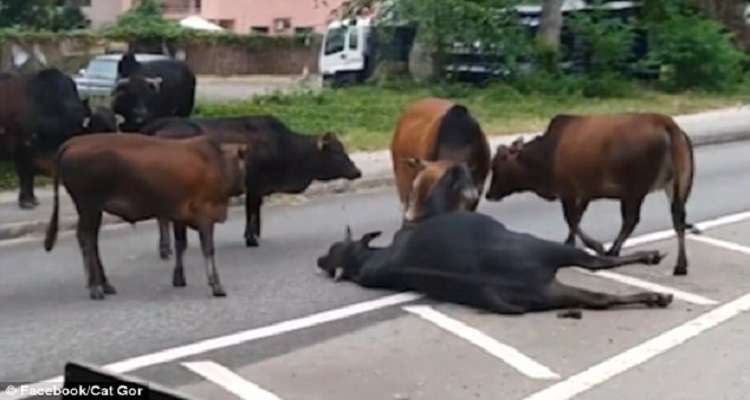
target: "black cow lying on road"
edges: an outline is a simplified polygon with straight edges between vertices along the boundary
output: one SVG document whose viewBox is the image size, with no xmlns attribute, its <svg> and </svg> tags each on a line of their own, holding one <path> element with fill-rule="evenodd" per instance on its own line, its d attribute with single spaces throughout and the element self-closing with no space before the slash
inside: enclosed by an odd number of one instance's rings
<svg viewBox="0 0 750 400">
<path fill-rule="evenodd" d="M 338 179 L 356 180 L 363 175 L 350 158 L 340 140 L 332 133 L 317 135 L 302 134 L 293 131 L 277 118 L 269 115 L 216 118 L 163 118 L 143 127 L 141 133 L 158 137 L 177 139 L 206 134 L 222 142 L 245 142 L 253 149 L 246 153 L 245 164 L 246 175 L 245 194 L 246 226 L 244 235 L 247 247 L 257 247 L 261 229 L 261 218 L 260 211 L 264 197 L 275 193 L 298 194 L 306 190 L 314 180 L 327 181 Z M 160 221 L 160 233 L 159 246 L 160 256 L 164 259 L 169 258 L 170 250 L 168 225 L 167 221 Z"/>
<path fill-rule="evenodd" d="M 325 255 L 318 258 L 317 266 L 336 280 L 350 280 L 365 288 L 420 292 L 437 300 L 457 303 L 501 314 L 522 314 L 528 312 L 571 308 L 606 309 L 612 306 L 641 303 L 650 306 L 667 307 L 672 301 L 673 295 L 653 292 L 644 292 L 628 295 L 617 295 L 590 291 L 566 285 L 556 280 L 557 269 L 571 266 L 579 266 L 592 271 L 608 269 L 631 264 L 657 265 L 664 256 L 656 251 L 643 251 L 621 256 L 601 256 L 591 255 L 580 249 L 509 230 L 501 223 L 489 216 L 477 212 L 458 211 L 433 216 L 417 224 L 405 226 L 395 233 L 391 244 L 385 247 L 370 247 L 369 242 L 380 235 L 380 231 L 370 232 L 355 241 L 348 226 L 344 240 L 333 244 Z"/>
</svg>

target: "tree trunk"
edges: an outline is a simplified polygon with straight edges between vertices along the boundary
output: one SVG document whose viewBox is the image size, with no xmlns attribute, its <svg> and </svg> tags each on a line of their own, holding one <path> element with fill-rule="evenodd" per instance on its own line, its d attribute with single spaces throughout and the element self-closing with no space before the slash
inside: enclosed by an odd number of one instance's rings
<svg viewBox="0 0 750 400">
<path fill-rule="evenodd" d="M 553 49 L 558 49 L 560 42 L 560 38 L 563 20 L 562 11 L 564 0 L 544 0 L 543 2 L 539 26 L 537 33 L 537 40 Z"/>
</svg>

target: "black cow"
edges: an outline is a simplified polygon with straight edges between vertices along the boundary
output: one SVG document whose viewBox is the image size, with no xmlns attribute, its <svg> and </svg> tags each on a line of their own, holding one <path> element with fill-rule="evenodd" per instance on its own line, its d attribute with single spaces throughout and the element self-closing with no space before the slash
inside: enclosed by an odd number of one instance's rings
<svg viewBox="0 0 750 400">
<path fill-rule="evenodd" d="M 452 302 L 482 309 L 499 314 L 522 314 L 528 312 L 567 308 L 606 309 L 615 305 L 642 303 L 648 306 L 666 307 L 672 300 L 672 295 L 653 292 L 644 292 L 628 295 L 616 295 L 590 291 L 566 285 L 556 280 L 557 269 L 571 266 L 580 266 L 592 271 L 608 269 L 631 264 L 657 265 L 664 255 L 656 251 L 641 251 L 622 256 L 597 256 L 561 243 L 541 239 L 532 235 L 511 231 L 490 216 L 475 212 L 457 211 L 433 216 L 418 223 L 405 226 L 395 233 L 391 244 L 385 247 L 372 247 L 368 244 L 382 232 L 376 231 L 365 234 L 358 240 L 353 240 L 351 230 L 347 227 L 345 239 L 332 245 L 327 254 L 318 258 L 317 266 L 336 280 L 350 280 L 365 288 L 420 292 L 438 300 Z"/>
<path fill-rule="evenodd" d="M 19 182 L 19 193 L 18 204 L 21 209 L 35 208 L 39 203 L 34 193 L 34 179 L 37 174 L 50 175 L 52 157 L 61 144 L 71 137 L 85 133 L 90 110 L 80 98 L 74 81 L 57 68 L 46 68 L 36 72 L 19 75 L 5 73 L 0 80 L 0 152 L 4 158 L 13 160 Z"/>
<path fill-rule="evenodd" d="M 260 211 L 264 197 L 274 193 L 299 194 L 306 190 L 314 180 L 329 181 L 342 178 L 354 181 L 362 176 L 361 172 L 349 157 L 343 145 L 333 133 L 314 135 L 296 133 L 275 117 L 268 115 L 219 118 L 167 118 L 156 121 L 144 127 L 141 132 L 148 135 L 176 139 L 205 134 L 215 137 L 224 142 L 243 142 L 252 146 L 245 156 L 246 168 L 245 203 L 246 215 L 245 239 L 247 247 L 257 247 L 261 229 Z M 168 258 L 170 251 L 169 234 L 167 222 L 160 220 L 160 254 L 162 258 Z"/>
<path fill-rule="evenodd" d="M 150 61 L 142 64 L 136 60 L 133 54 L 126 53 L 118 63 L 118 80 L 112 95 L 111 107 L 114 112 L 122 116 L 124 120 L 119 129 L 125 132 L 136 132 L 147 123 L 163 117 L 187 117 L 191 115 L 194 107 L 196 86 L 196 77 L 186 64 L 180 61 L 170 59 Z"/>
</svg>

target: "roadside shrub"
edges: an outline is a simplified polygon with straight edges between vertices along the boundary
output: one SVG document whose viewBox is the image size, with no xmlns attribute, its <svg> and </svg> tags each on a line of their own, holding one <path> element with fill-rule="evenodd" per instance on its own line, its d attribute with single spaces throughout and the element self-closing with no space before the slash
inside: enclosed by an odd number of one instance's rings
<svg viewBox="0 0 750 400">
<path fill-rule="evenodd" d="M 731 38 L 719 23 L 689 11 L 688 7 L 669 6 L 663 5 L 659 12 L 652 11 L 652 16 L 645 21 L 649 36 L 649 61 L 662 65 L 663 73 L 660 79 L 663 89 L 671 91 L 697 90 L 716 91 L 729 91 L 742 80 L 742 66 L 746 59 L 744 53 L 733 43 Z"/>
</svg>

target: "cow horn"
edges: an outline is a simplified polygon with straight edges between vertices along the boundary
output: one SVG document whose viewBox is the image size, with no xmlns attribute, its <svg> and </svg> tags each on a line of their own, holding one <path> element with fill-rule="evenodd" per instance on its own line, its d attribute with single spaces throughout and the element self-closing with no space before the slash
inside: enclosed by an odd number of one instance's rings
<svg viewBox="0 0 750 400">
<path fill-rule="evenodd" d="M 120 78 L 116 80 L 116 86 L 118 86 L 122 84 L 125 84 L 129 82 L 129 78 Z"/>
<path fill-rule="evenodd" d="M 162 81 L 162 78 L 160 77 L 152 77 L 150 78 L 145 78 L 145 80 L 149 83 L 156 85 L 160 85 Z"/>
<path fill-rule="evenodd" d="M 342 276 L 343 276 L 344 270 L 342 267 L 337 267 L 334 271 L 333 277 L 333 281 L 337 282 L 341 280 Z"/>
</svg>

